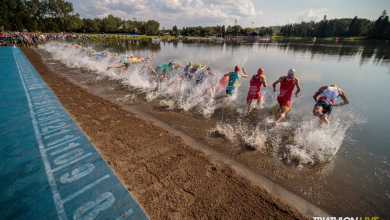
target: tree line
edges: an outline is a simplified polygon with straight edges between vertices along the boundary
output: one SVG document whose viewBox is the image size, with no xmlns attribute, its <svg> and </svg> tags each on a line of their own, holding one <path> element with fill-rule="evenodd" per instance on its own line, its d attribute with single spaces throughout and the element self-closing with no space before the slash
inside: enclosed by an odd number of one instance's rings
<svg viewBox="0 0 390 220">
<path fill-rule="evenodd" d="M 328 20 L 325 15 L 323 20 L 316 22 L 313 21 L 309 22 L 304 22 L 286 25 L 279 27 L 274 28 L 274 33 L 281 36 L 292 37 L 344 37 L 363 36 L 367 36 L 371 38 L 386 38 L 390 37 L 390 26 L 389 17 L 387 14 L 386 10 L 382 12 L 382 13 L 377 20 L 373 21 L 355 16 L 353 19 L 349 18 L 337 19 L 332 19 Z"/>
<path fill-rule="evenodd" d="M 117 33 L 130 33 L 154 35 L 159 34 L 159 30 L 160 24 L 154 20 L 142 21 L 122 20 L 121 18 L 110 15 L 102 19 L 98 18 L 92 19 L 80 18 L 79 14 L 74 12 L 73 4 L 62 0 L 0 0 L 0 26 L 3 26 L 3 30 L 20 31 L 26 29 L 30 31 L 56 32 L 63 31 L 85 32 L 88 33 L 92 32 Z"/>
</svg>

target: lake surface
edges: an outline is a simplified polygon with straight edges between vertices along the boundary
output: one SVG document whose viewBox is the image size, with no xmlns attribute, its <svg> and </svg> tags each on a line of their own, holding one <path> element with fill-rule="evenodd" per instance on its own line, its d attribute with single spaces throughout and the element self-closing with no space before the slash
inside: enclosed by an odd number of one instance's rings
<svg viewBox="0 0 390 220">
<path fill-rule="evenodd" d="M 171 111 L 160 118 L 183 118 L 183 124 L 188 124 L 188 131 L 202 130 L 207 142 L 213 143 L 220 139 L 224 145 L 231 145 L 228 151 L 238 160 L 243 160 L 266 176 L 333 214 L 341 216 L 368 216 L 368 214 L 390 218 L 390 117 L 385 111 L 390 108 L 390 95 L 386 92 L 390 84 L 390 46 L 383 41 L 355 42 L 340 42 L 280 41 L 260 43 L 247 42 L 237 43 L 232 42 L 170 41 L 154 43 L 138 41 L 129 42 L 90 44 L 83 45 L 102 51 L 107 49 L 110 53 L 133 54 L 142 58 L 156 53 L 156 59 L 151 62 L 152 67 L 173 61 L 186 65 L 190 61 L 211 67 L 218 76 L 208 76 L 205 83 L 195 87 L 195 80 L 198 74 L 189 82 L 177 83 L 168 88 L 168 84 L 180 75 L 179 69 L 172 71 L 169 79 L 157 84 L 149 80 L 153 75 L 145 69 L 133 66 L 124 75 L 120 75 L 121 69 L 104 70 L 110 65 L 118 65 L 119 60 L 107 59 L 97 62 L 81 53 L 78 49 L 53 46 L 47 44 L 41 48 L 49 52 L 54 59 L 71 68 L 87 71 L 90 77 L 102 81 L 115 81 L 127 86 L 129 96 L 122 97 L 140 100 L 145 104 Z M 281 76 L 285 76 L 290 68 L 296 69 L 295 76 L 299 78 L 302 90 L 297 99 L 294 95 L 290 111 L 284 121 L 278 125 L 278 129 L 268 130 L 274 118 L 271 113 L 277 104 L 276 97 L 279 91 L 275 94 L 272 89 L 272 83 Z M 318 128 L 318 118 L 313 116 L 312 111 L 314 104 L 313 95 L 321 86 L 335 84 L 344 90 L 350 101 L 349 105 L 334 108 L 330 118 L 331 125 L 321 129 Z M 207 95 L 201 98 L 202 93 L 221 78 L 224 73 L 234 70 L 235 65 L 246 68 L 249 78 L 241 78 L 232 98 L 213 107 L 214 99 L 225 95 L 224 89 L 216 94 Z M 250 77 L 255 74 L 260 67 L 264 69 L 264 74 L 267 78 L 268 87 L 260 89 L 264 99 L 260 108 L 252 104 L 250 114 L 246 115 L 245 102 L 249 87 Z M 269 167 L 263 167 L 257 164 L 266 155 L 277 168 L 271 172 Z M 274 173 L 281 171 L 287 180 L 278 179 Z M 346 208 L 341 204 L 329 204 L 333 201 L 347 203 Z"/>
</svg>

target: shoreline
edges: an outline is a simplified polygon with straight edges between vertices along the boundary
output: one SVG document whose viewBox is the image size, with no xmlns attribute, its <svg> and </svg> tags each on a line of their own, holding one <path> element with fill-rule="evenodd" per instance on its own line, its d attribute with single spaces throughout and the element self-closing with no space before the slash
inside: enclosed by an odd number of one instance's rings
<svg viewBox="0 0 390 220">
<path fill-rule="evenodd" d="M 235 168 L 236 164 L 227 164 L 224 158 L 222 162 L 217 158 L 213 158 L 207 150 L 198 149 L 183 135 L 179 136 L 170 129 L 164 128 L 163 123 L 146 121 L 141 114 L 127 111 L 121 106 L 96 95 L 73 83 L 68 79 L 53 72 L 44 64 L 40 54 L 30 48 L 20 48 L 46 83 L 116 174 L 125 186 L 151 219 L 171 218 L 175 219 L 222 218 L 234 219 L 259 217 L 257 218 L 298 219 L 306 217 L 279 199 L 274 198 L 265 190 L 244 177 L 240 169 L 238 173 Z M 303 211 L 311 213 L 310 208 L 305 207 Z"/>
</svg>

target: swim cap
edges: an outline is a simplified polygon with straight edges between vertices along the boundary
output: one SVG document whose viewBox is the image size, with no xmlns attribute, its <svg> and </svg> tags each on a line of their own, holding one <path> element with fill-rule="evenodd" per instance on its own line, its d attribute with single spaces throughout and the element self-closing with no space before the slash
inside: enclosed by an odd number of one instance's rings
<svg viewBox="0 0 390 220">
<path fill-rule="evenodd" d="M 116 53 L 113 54 L 116 56 L 118 56 L 118 54 Z"/>
<path fill-rule="evenodd" d="M 133 56 L 133 54 L 130 54 L 130 56 Z"/>
<path fill-rule="evenodd" d="M 193 65 L 193 61 L 192 63 L 190 60 L 189 65 Z"/>
<path fill-rule="evenodd" d="M 108 51 L 105 51 L 105 53 L 108 53 Z"/>
<path fill-rule="evenodd" d="M 197 67 L 201 67 L 201 64 L 197 64 Z"/>
<path fill-rule="evenodd" d="M 240 70 L 239 66 L 236 66 L 235 68 L 235 72 L 241 71 Z"/>
<path fill-rule="evenodd" d="M 151 57 L 149 56 L 146 57 L 149 59 L 151 59 Z"/>
<path fill-rule="evenodd" d="M 124 59 L 121 59 L 120 62 L 121 64 L 125 62 Z"/>
<path fill-rule="evenodd" d="M 295 72 L 295 70 L 293 69 L 291 69 L 288 71 L 288 75 L 289 77 L 294 76 Z"/>
<path fill-rule="evenodd" d="M 329 86 L 331 87 L 337 87 L 337 85 L 333 84 L 331 85 Z"/>
<path fill-rule="evenodd" d="M 206 69 L 211 71 L 212 69 L 213 68 L 209 67 Z"/>
<path fill-rule="evenodd" d="M 257 73 L 259 74 L 263 74 L 264 72 L 263 68 L 259 68 Z"/>
</svg>

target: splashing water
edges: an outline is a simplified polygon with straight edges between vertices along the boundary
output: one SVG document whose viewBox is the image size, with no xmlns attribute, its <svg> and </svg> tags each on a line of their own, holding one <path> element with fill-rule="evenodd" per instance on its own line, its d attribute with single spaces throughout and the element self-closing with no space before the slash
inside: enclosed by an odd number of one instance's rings
<svg viewBox="0 0 390 220">
<path fill-rule="evenodd" d="M 213 69 L 217 76 L 210 76 L 203 84 L 195 85 L 195 78 L 190 81 L 184 81 L 178 82 L 169 87 L 168 85 L 181 74 L 179 70 L 174 70 L 163 80 L 157 83 L 154 79 L 154 75 L 146 68 L 141 65 L 132 65 L 122 75 L 122 68 L 113 68 L 106 70 L 108 66 L 119 65 L 120 60 L 113 57 L 107 57 L 98 61 L 93 57 L 88 57 L 85 52 L 78 49 L 53 46 L 48 44 L 38 46 L 52 54 L 53 58 L 72 68 L 83 68 L 96 75 L 95 80 L 115 80 L 140 94 L 145 93 L 145 99 L 149 102 L 160 98 L 159 106 L 167 110 L 194 111 L 205 118 L 211 117 L 216 110 L 228 111 L 238 117 L 239 120 L 220 122 L 210 132 L 232 142 L 236 141 L 262 153 L 266 153 L 278 158 L 284 162 L 296 164 L 301 168 L 305 167 L 312 168 L 320 167 L 332 161 L 339 149 L 344 139 L 345 133 L 349 126 L 340 117 L 332 118 L 332 125 L 321 129 L 318 128 L 318 120 L 305 118 L 299 122 L 283 121 L 274 131 L 266 128 L 274 121 L 269 116 L 258 120 L 255 125 L 240 119 L 245 117 L 247 109 L 237 98 L 238 92 L 233 93 L 233 96 L 227 98 L 220 104 L 214 105 L 214 100 L 221 99 L 217 96 L 223 93 L 223 89 L 216 94 L 214 90 L 202 98 L 202 94 L 216 82 L 217 82 L 226 71 Z M 271 91 L 263 91 L 263 97 L 258 104 L 256 100 L 250 106 L 250 110 L 268 108 L 277 105 L 276 96 Z M 125 102 L 136 100 L 136 95 L 132 94 L 116 99 Z M 270 104 L 265 105 L 266 93 L 268 98 L 272 99 Z M 357 118 L 352 113 L 344 117 L 350 119 Z M 364 119 L 358 118 L 357 123 L 364 123 Z M 236 86 L 236 91 L 240 89 L 241 83 Z"/>
</svg>

